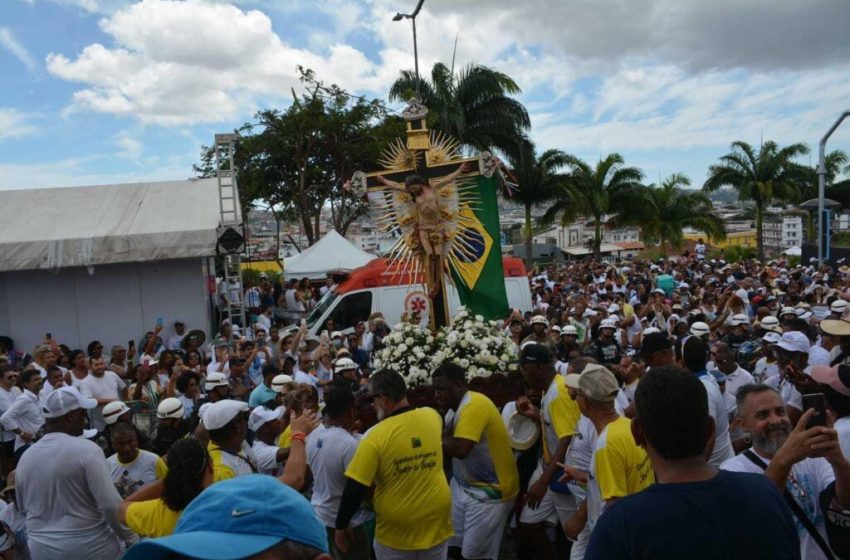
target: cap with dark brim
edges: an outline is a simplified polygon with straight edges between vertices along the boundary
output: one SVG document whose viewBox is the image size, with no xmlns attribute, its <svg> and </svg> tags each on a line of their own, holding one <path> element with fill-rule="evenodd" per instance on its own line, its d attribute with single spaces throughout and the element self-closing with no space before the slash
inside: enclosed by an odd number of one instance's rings
<svg viewBox="0 0 850 560">
<path fill-rule="evenodd" d="M 547 345 L 533 342 L 528 342 L 522 346 L 518 361 L 520 365 L 533 363 L 536 364 L 548 364 L 552 362 L 552 355 Z"/>
<path fill-rule="evenodd" d="M 167 560 L 177 554 L 191 558 L 197 558 L 201 557 L 207 560 L 237 560 L 255 555 L 274 546 L 282 541 L 281 537 L 266 535 L 252 535 L 211 531 L 196 531 L 194 532 L 176 534 L 152 540 L 143 541 L 131 547 L 124 556 L 122 560 Z"/>
</svg>

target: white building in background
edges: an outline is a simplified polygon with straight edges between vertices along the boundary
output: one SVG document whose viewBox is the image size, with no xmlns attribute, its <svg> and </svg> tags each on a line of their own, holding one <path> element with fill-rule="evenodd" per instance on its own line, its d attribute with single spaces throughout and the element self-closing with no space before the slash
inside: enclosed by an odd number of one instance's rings
<svg viewBox="0 0 850 560">
<path fill-rule="evenodd" d="M 592 252 L 591 247 L 595 232 L 593 221 L 586 219 L 580 219 L 566 226 L 553 226 L 535 235 L 532 241 L 536 244 L 547 244 L 556 246 L 564 253 L 566 257 L 574 259 L 588 257 Z M 610 259 L 631 258 L 643 249 L 644 245 L 640 241 L 640 229 L 635 227 L 613 228 L 603 225 L 601 251 L 603 260 Z"/>
<path fill-rule="evenodd" d="M 792 247 L 800 247 L 803 241 L 803 221 L 801 215 L 791 214 L 785 214 L 783 215 L 766 215 L 763 224 L 763 242 L 766 253 L 771 254 L 778 254 Z"/>
</svg>

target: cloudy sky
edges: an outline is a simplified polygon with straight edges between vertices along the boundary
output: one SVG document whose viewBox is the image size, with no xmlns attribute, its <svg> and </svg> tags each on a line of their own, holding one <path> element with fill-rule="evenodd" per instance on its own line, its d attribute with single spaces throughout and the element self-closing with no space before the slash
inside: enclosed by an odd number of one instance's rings
<svg viewBox="0 0 850 560">
<path fill-rule="evenodd" d="M 296 65 L 313 68 L 322 79 L 365 95 L 383 97 L 400 69 L 413 67 L 410 24 L 392 22 L 394 12 L 412 10 L 417 0 L 0 0 L 0 188 L 23 188 L 187 178 L 203 143 L 250 120 L 257 109 L 287 106 L 298 83 Z M 556 147 L 592 161 L 614 150 L 623 154 L 629 164 L 642 167 L 651 181 L 680 170 L 701 185 L 708 167 L 737 138 L 757 145 L 762 138 L 782 143 L 805 142 L 812 148 L 815 161 L 817 141 L 842 110 L 850 109 L 850 3 L 845 0 L 523 0 L 427 0 L 418 20 L 420 68 L 428 69 L 436 61 L 450 62 L 456 38 L 458 64 L 483 63 L 505 71 L 519 83 L 533 122 L 532 136 L 541 149 Z M 850 150 L 850 121 L 834 135 L 829 147 Z"/>
</svg>

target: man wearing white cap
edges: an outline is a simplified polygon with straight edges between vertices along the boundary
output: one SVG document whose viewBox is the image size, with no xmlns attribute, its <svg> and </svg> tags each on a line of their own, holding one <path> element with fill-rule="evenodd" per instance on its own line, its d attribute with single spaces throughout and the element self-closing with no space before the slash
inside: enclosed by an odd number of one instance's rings
<svg viewBox="0 0 850 560">
<path fill-rule="evenodd" d="M 842 299 L 838 299 L 830 304 L 830 315 L 829 319 L 838 320 L 846 313 L 848 308 L 848 304 L 847 300 Z"/>
<path fill-rule="evenodd" d="M 256 460 L 252 451 L 245 441 L 248 428 L 247 422 L 249 411 L 248 404 L 241 401 L 226 399 L 209 405 L 203 413 L 202 422 L 210 437 L 208 448 L 213 465 L 214 477 L 215 482 L 239 476 L 244 476 L 257 473 Z"/>
<path fill-rule="evenodd" d="M 275 445 L 276 441 L 283 429 L 281 421 L 285 409 L 282 405 L 272 409 L 265 406 L 258 406 L 252 410 L 248 420 L 248 428 L 254 432 L 254 442 L 251 449 L 256 457 L 258 473 L 279 476 L 283 470 L 282 465 L 289 453 L 289 449 L 285 449 Z"/>
<path fill-rule="evenodd" d="M 781 334 L 771 331 L 767 331 L 762 338 L 762 351 L 764 355 L 756 362 L 753 371 L 753 378 L 756 383 L 763 383 L 769 378 L 779 374 L 778 366 L 776 360 L 773 346 L 781 340 Z"/>
<path fill-rule="evenodd" d="M 794 424 L 802 413 L 802 396 L 797 386 L 811 380 L 808 376 L 808 357 L 811 344 L 807 336 L 801 332 L 790 331 L 783 334 L 780 340 L 775 346 L 779 375 L 766 379 L 765 384 L 774 389 L 779 393 L 783 401 L 789 409 L 788 414 Z"/>
<path fill-rule="evenodd" d="M 83 396 L 76 388 L 67 386 L 56 389 L 44 400 L 43 413 L 46 420 L 46 434 L 23 455 L 18 465 L 16 480 L 17 504 L 21 514 L 25 516 L 29 548 L 33 558 L 53 560 L 114 560 L 122 553 L 122 541 L 130 543 L 136 540 L 135 535 L 118 523 L 117 512 L 121 499 L 113 483 L 101 450 L 95 443 L 80 437 L 86 424 L 86 411 L 97 407 L 97 400 Z"/>
</svg>

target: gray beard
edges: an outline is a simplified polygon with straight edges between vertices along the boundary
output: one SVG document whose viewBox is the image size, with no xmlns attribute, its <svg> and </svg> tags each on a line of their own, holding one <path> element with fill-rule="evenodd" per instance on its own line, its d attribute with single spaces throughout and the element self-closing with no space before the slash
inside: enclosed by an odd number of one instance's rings
<svg viewBox="0 0 850 560">
<path fill-rule="evenodd" d="M 753 444 L 756 449 L 772 457 L 784 444 L 791 433 L 786 426 L 780 429 L 775 429 L 771 431 L 782 431 L 783 433 L 780 437 L 768 438 L 766 432 L 753 437 Z"/>
</svg>

